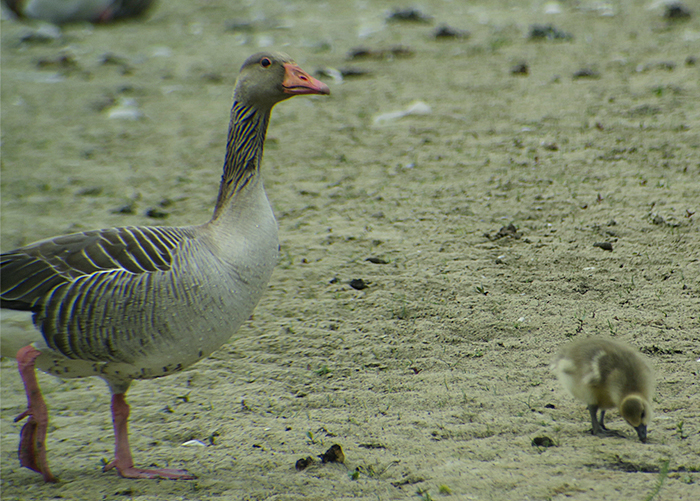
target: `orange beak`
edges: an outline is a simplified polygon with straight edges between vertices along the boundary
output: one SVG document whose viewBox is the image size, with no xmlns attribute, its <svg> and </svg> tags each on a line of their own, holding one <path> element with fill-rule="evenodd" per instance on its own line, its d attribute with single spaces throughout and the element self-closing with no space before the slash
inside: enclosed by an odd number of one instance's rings
<svg viewBox="0 0 700 501">
<path fill-rule="evenodd" d="M 317 94 L 322 94 L 326 95 L 330 94 L 330 89 L 326 84 L 312 77 L 297 65 L 293 63 L 284 63 L 285 73 L 285 78 L 282 84 L 284 89 L 284 93 L 294 95 Z"/>
</svg>

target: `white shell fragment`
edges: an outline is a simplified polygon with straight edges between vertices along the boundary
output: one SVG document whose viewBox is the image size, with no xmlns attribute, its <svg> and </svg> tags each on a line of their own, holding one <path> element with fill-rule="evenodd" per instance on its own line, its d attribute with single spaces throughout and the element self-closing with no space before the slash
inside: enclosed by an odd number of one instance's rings
<svg viewBox="0 0 700 501">
<path fill-rule="evenodd" d="M 544 14 L 561 14 L 562 12 L 562 8 L 559 2 L 548 2 L 544 4 L 543 9 Z"/>
<path fill-rule="evenodd" d="M 107 113 L 108 118 L 112 119 L 131 120 L 137 120 L 143 118 L 143 113 L 138 108 L 138 106 L 135 100 L 131 98 L 121 98 L 116 105 L 109 109 Z"/>
<path fill-rule="evenodd" d="M 190 440 L 181 444 L 181 446 L 188 447 L 197 446 L 206 447 L 206 444 L 198 440 Z"/>
<path fill-rule="evenodd" d="M 406 109 L 402 110 L 379 114 L 374 116 L 373 121 L 373 125 L 376 126 L 383 125 L 401 118 L 408 115 L 427 115 L 432 113 L 432 108 L 425 102 L 418 100 L 411 103 Z"/>
</svg>

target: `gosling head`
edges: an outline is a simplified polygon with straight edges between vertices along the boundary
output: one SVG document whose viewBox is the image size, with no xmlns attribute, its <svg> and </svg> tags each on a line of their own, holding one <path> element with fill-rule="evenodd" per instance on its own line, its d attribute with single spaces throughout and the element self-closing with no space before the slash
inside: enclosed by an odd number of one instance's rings
<svg viewBox="0 0 700 501">
<path fill-rule="evenodd" d="M 652 412 L 650 404 L 643 398 L 639 395 L 627 395 L 622 401 L 620 405 L 620 413 L 623 417 L 636 431 L 641 442 L 645 444 L 647 437 L 647 425 L 650 421 L 652 416 Z"/>
</svg>

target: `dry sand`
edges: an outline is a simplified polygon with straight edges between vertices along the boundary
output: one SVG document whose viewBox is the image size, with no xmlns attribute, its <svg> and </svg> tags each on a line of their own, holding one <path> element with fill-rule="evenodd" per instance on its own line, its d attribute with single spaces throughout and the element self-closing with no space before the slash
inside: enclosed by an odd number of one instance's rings
<svg viewBox="0 0 700 501">
<path fill-rule="evenodd" d="M 163 0 L 146 20 L 98 27 L 82 24 L 63 28 L 61 38 L 47 43 L 19 42 L 23 33 L 39 25 L 2 20 L 2 250 L 61 233 L 121 225 L 186 224 L 205 222 L 211 214 L 221 170 L 232 87 L 242 60 L 268 43 L 293 55 L 303 68 L 361 69 L 369 73 L 330 83 L 331 97 L 294 98 L 274 109 L 263 167 L 266 185 L 280 225 L 282 258 L 253 317 L 214 356 L 175 376 L 132 384 L 131 442 L 137 464 L 186 468 L 199 477 L 194 481 L 131 481 L 100 471 L 113 449 L 108 390 L 100 379 L 64 381 L 40 374 L 50 413 L 49 462 L 62 482 L 45 486 L 37 474 L 19 467 L 16 452 L 20 426 L 12 421 L 27 405 L 13 359 L 2 361 L 1 452 L 2 500 L 335 500 L 346 499 L 573 500 L 650 499 L 667 500 L 698 499 L 700 491 L 700 232 L 700 61 L 700 8 L 687 21 L 667 22 L 657 2 L 420 1 L 416 5 L 433 19 L 428 23 L 385 23 L 385 14 L 402 2 Z M 595 334 L 628 341 L 649 356 L 657 372 L 656 414 L 645 445 L 613 410 L 608 425 L 627 437 L 602 439 L 588 435 L 587 411 L 561 389 L 547 367 L 557 345 Z M 335 442 L 344 448 L 346 464 L 316 464 L 299 473 L 296 460 L 321 454 Z M 532 23 L 551 24 L 574 38 L 533 42 L 527 37 Z M 426 102 L 431 111 L 373 125 L 376 115 L 405 109 L 415 100 Z M 349 60 L 349 50 L 363 45 L 385 56 L 400 44 L 413 55 Z M 141 120 L 109 119 L 113 102 L 133 98 Z M 461 39 L 435 40 L 433 31 L 441 22 L 471 33 Z M 553 447 L 533 447 L 533 438 L 551 437 Z M 525 61 L 528 75 L 511 74 L 512 67 Z M 164 220 L 145 216 L 149 208 L 168 214 Z M 361 278 L 369 287 L 357 291 L 347 283 Z M 560 14 L 543 13 L 551 4 L 560 6 Z M 518 229 L 496 238 L 501 227 Z M 194 439 L 209 446 L 181 446 Z M 611 242 L 612 252 L 593 244 Z"/>
</svg>

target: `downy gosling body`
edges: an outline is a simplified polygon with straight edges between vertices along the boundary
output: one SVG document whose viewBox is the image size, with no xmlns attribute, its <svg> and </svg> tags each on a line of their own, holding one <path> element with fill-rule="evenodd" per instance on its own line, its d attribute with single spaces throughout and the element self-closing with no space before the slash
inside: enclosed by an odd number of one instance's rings
<svg viewBox="0 0 700 501">
<path fill-rule="evenodd" d="M 619 433 L 606 429 L 604 422 L 606 409 L 618 408 L 621 415 L 636 431 L 641 442 L 647 442 L 647 428 L 652 416 L 651 400 L 654 392 L 654 379 L 653 372 L 648 362 L 641 356 L 637 350 L 623 343 L 603 338 L 590 338 L 573 342 L 562 347 L 551 366 L 559 380 L 571 395 L 587 404 L 592 424 L 592 434 L 600 436 L 613 436 Z M 596 416 L 600 408 L 600 418 Z"/>
</svg>

